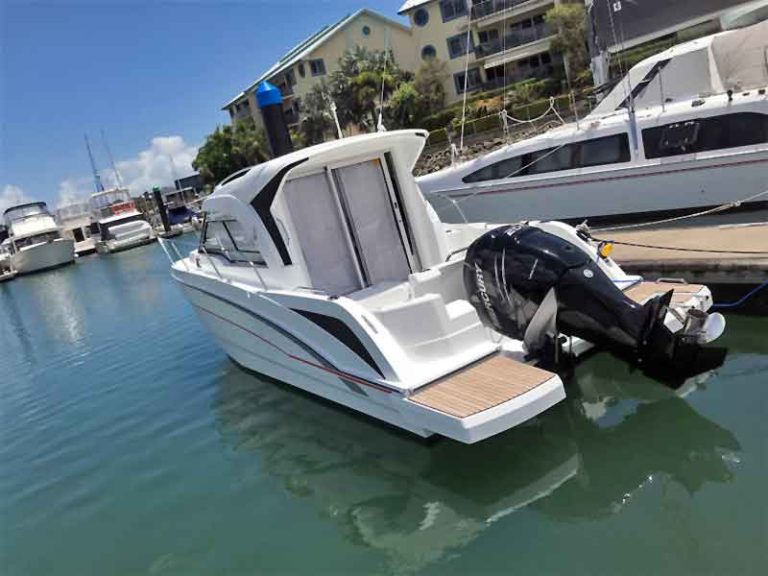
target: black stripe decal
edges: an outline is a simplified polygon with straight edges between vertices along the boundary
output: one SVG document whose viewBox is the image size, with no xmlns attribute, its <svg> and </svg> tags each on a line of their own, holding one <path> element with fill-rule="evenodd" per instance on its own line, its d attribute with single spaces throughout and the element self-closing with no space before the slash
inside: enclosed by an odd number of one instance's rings
<svg viewBox="0 0 768 576">
<path fill-rule="evenodd" d="M 264 224 L 280 255 L 284 265 L 289 265 L 292 263 L 287 247 L 274 219 L 271 213 L 271 206 L 281 183 L 287 173 L 296 166 L 308 160 L 308 158 L 303 158 L 284 167 L 263 187 L 251 202 L 252 207 L 254 208 Z"/>
<path fill-rule="evenodd" d="M 292 309 L 293 311 L 302 316 L 316 325 L 332 336 L 356 354 L 383 378 L 385 378 L 381 370 L 365 346 L 349 327 L 348 325 L 338 318 L 304 310 Z"/>
</svg>

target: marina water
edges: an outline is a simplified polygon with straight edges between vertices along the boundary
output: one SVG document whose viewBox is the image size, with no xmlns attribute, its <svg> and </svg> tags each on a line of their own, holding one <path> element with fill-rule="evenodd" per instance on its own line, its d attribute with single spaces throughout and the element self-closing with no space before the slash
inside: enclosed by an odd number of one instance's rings
<svg viewBox="0 0 768 576">
<path fill-rule="evenodd" d="M 681 397 L 602 352 L 581 363 L 567 387 L 568 399 L 532 422 L 473 446 L 445 440 L 424 441 L 237 368 L 221 353 L 169 276 L 168 263 L 157 244 L 112 256 L 82 258 L 76 265 L 0 285 L 0 572 L 7 575 L 162 574 L 477 574 L 481 573 L 656 574 L 762 574 L 768 562 L 766 525 L 768 366 L 768 319 L 730 315 L 723 343 L 730 351 L 726 364 Z"/>
</svg>

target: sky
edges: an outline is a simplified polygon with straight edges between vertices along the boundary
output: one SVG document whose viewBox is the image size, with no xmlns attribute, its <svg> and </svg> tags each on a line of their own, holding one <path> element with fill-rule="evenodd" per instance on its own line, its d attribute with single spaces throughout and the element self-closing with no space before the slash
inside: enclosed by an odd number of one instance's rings
<svg viewBox="0 0 768 576">
<path fill-rule="evenodd" d="M 16 201 L 45 200 L 51 208 L 88 196 L 94 187 L 84 141 L 87 132 L 104 185 L 112 185 L 115 179 L 100 135 L 103 130 L 123 181 L 137 194 L 154 185 L 172 185 L 173 174 L 188 175 L 198 147 L 216 126 L 228 123 L 228 114 L 219 109 L 248 85 L 290 48 L 323 26 L 365 6 L 405 23 L 396 13 L 403 0 L 0 0 L 0 209 Z"/>
</svg>

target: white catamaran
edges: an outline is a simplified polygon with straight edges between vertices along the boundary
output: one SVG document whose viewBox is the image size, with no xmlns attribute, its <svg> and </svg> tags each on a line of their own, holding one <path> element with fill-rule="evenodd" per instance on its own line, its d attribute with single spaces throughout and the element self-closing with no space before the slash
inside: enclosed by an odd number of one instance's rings
<svg viewBox="0 0 768 576">
<path fill-rule="evenodd" d="M 636 64 L 590 115 L 578 122 L 558 127 L 538 136 L 509 145 L 481 157 L 419 178 L 419 186 L 444 220 L 457 222 L 482 220 L 496 222 L 530 219 L 613 221 L 662 217 L 749 199 L 742 207 L 762 210 L 768 206 L 768 183 L 768 65 L 768 21 L 743 29 L 724 32 L 675 46 Z"/>
</svg>

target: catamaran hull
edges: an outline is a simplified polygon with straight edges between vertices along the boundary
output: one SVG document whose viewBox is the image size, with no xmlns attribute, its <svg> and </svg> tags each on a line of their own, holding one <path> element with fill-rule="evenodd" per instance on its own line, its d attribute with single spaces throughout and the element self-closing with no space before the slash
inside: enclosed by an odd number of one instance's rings
<svg viewBox="0 0 768 576">
<path fill-rule="evenodd" d="M 12 255 L 11 261 L 13 269 L 19 274 L 25 274 L 42 271 L 73 263 L 75 258 L 74 245 L 74 241 L 69 239 L 58 239 L 51 242 L 32 246 L 24 249 Z"/>
<path fill-rule="evenodd" d="M 524 220 L 545 220 L 552 219 L 570 222 L 579 222 L 585 219 L 614 222 L 667 216 L 671 213 L 701 209 L 739 201 L 765 191 L 768 184 L 768 151 L 758 151 L 716 158 L 669 162 L 632 168 L 607 169 L 579 175 L 518 179 L 514 182 L 462 188 L 437 194 L 430 192 L 454 186 L 448 170 L 445 178 L 438 181 L 435 174 L 420 179 L 420 184 L 442 220 L 449 222 L 480 221 L 503 223 Z M 768 208 L 768 198 L 762 197 L 753 203 L 745 204 L 742 208 L 761 210 Z M 460 207 L 463 217 L 454 203 Z"/>
</svg>

